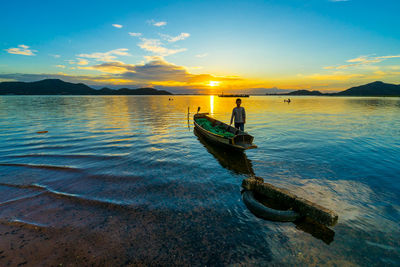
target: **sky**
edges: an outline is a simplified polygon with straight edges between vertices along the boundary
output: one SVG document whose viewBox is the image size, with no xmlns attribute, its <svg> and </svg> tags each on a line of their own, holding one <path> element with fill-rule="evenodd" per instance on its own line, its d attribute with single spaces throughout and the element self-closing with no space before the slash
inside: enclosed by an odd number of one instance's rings
<svg viewBox="0 0 400 267">
<path fill-rule="evenodd" d="M 93 87 L 127 88 L 152 87 L 178 93 L 199 93 L 214 94 L 224 92 L 243 92 L 258 93 L 271 92 L 278 89 L 305 89 L 326 92 L 337 91 L 378 80 L 390 83 L 400 84 L 400 0 L 309 0 L 219 1 L 72 1 L 22 1 L 3 1 L 0 19 L 0 81 L 35 81 L 47 78 L 57 78 L 71 82 L 82 82 Z"/>
</svg>

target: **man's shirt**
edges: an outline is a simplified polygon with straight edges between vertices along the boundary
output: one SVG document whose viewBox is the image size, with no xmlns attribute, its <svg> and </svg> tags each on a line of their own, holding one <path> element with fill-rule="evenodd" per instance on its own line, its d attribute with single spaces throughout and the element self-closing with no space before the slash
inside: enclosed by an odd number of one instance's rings
<svg viewBox="0 0 400 267">
<path fill-rule="evenodd" d="M 232 117 L 231 119 L 235 118 L 235 123 L 243 123 L 245 120 L 246 116 L 244 107 L 235 107 L 232 112 Z"/>
</svg>

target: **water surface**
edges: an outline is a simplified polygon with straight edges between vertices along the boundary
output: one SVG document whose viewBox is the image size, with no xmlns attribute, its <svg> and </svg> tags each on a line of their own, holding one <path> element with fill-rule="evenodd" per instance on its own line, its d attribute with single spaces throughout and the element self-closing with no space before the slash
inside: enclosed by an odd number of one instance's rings
<svg viewBox="0 0 400 267">
<path fill-rule="evenodd" d="M 327 265 L 394 266 L 400 264 L 400 98 L 293 97 L 291 104 L 283 103 L 283 98 L 261 96 L 242 99 L 248 115 L 246 130 L 253 135 L 259 148 L 237 155 L 214 147 L 193 132 L 192 116 L 187 117 L 187 108 L 192 113 L 200 106 L 218 119 L 228 122 L 235 99 L 210 96 L 175 96 L 171 102 L 168 96 L 0 96 L 0 265 L 34 264 L 124 265 L 135 264 L 218 265 Z M 258 219 L 245 207 L 240 195 L 242 179 L 254 174 L 277 186 L 289 189 L 295 193 L 339 213 L 339 223 L 331 229 L 320 229 L 308 224 L 278 223 Z"/>
</svg>

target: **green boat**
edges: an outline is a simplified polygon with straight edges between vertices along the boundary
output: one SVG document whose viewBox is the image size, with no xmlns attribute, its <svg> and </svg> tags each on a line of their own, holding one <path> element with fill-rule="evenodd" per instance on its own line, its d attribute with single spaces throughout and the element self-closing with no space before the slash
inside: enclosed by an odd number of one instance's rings
<svg viewBox="0 0 400 267">
<path fill-rule="evenodd" d="M 226 124 L 213 118 L 208 116 L 208 113 L 198 113 L 194 115 L 194 125 L 197 130 L 201 134 L 206 138 L 211 141 L 217 144 L 234 149 L 239 150 L 245 150 L 250 149 L 257 148 L 257 146 L 253 144 L 254 137 L 245 132 Z"/>
</svg>

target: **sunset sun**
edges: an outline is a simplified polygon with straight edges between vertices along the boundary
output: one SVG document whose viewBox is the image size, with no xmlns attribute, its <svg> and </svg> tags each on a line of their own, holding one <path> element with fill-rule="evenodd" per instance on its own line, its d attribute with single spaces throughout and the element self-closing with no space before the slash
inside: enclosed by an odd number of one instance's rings
<svg viewBox="0 0 400 267">
<path fill-rule="evenodd" d="M 218 81 L 209 81 L 209 82 L 208 86 L 213 87 L 219 86 L 220 84 L 220 82 Z"/>
</svg>

